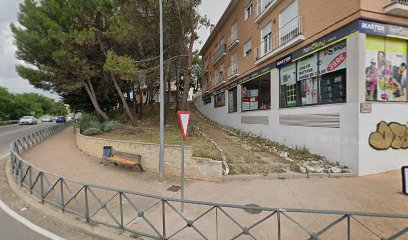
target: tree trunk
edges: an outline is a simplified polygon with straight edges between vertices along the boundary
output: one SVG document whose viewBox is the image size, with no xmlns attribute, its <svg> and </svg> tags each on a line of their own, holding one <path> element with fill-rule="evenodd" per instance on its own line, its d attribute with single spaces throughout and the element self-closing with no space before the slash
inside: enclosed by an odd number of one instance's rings
<svg viewBox="0 0 408 240">
<path fill-rule="evenodd" d="M 92 103 L 97 113 L 101 116 L 106 120 L 110 119 L 109 118 L 105 112 L 101 109 L 97 101 L 95 93 L 91 81 L 87 81 L 85 84 L 85 88 Z"/>
<path fill-rule="evenodd" d="M 180 77 L 180 67 L 181 63 L 180 63 L 181 61 L 179 57 L 177 70 L 176 77 L 176 112 L 179 111 L 180 107 L 179 91 Z"/>
<path fill-rule="evenodd" d="M 133 124 L 136 125 L 136 122 L 133 116 L 127 103 L 125 97 L 124 99 L 123 93 L 120 88 L 117 82 L 116 78 L 112 72 L 110 74 L 115 87 L 118 93 L 122 103 L 123 107 L 125 110 L 128 116 Z"/>
<path fill-rule="evenodd" d="M 138 118 L 140 121 L 143 117 L 143 106 L 144 108 L 143 99 L 143 95 L 141 89 L 141 83 L 142 77 L 139 77 L 138 85 L 139 99 L 140 97 L 139 104 L 139 113 Z M 142 74 L 138 75 L 141 76 L 142 76 Z M 144 81 L 144 76 L 143 79 Z"/>
</svg>

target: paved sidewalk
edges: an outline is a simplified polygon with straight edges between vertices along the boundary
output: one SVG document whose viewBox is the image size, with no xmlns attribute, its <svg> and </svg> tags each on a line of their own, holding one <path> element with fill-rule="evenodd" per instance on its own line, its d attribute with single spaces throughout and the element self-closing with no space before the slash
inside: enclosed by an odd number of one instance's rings
<svg viewBox="0 0 408 240">
<path fill-rule="evenodd" d="M 221 183 L 214 183 L 195 181 L 188 181 L 185 195 L 185 199 L 237 204 L 257 204 L 264 207 L 283 208 L 299 208 L 329 210 L 340 210 L 366 212 L 377 212 L 403 214 L 408 214 L 408 197 L 401 194 L 401 178 L 399 170 L 386 173 L 362 177 L 346 178 L 324 178 L 281 180 L 262 180 L 236 181 Z M 99 164 L 99 160 L 79 151 L 76 146 L 74 134 L 71 127 L 23 154 L 23 158 L 46 171 L 86 182 L 134 191 L 164 196 L 179 197 L 175 193 L 165 190 L 172 185 L 177 185 L 177 179 L 168 179 L 163 182 L 157 181 L 157 175 L 150 173 L 141 173 L 110 165 L 104 166 Z M 408 225 L 408 221 L 395 223 L 386 223 L 379 220 L 381 224 L 392 230 L 396 230 Z M 155 211 L 151 216 L 159 215 L 159 211 Z M 317 221 L 321 217 L 314 217 L 312 221 Z M 185 211 L 189 212 L 188 206 Z M 408 234 L 405 238 L 400 239 L 408 239 Z M 192 208 L 191 213 L 196 209 Z"/>
</svg>

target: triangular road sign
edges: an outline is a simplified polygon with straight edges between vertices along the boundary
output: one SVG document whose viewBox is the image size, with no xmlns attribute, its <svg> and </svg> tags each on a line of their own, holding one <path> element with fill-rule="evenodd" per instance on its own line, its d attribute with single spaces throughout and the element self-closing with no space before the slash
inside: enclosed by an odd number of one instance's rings
<svg viewBox="0 0 408 240">
<path fill-rule="evenodd" d="M 178 117 L 180 125 L 180 129 L 181 129 L 184 141 L 186 141 L 188 127 L 189 125 L 191 112 L 187 111 L 178 111 Z"/>
</svg>

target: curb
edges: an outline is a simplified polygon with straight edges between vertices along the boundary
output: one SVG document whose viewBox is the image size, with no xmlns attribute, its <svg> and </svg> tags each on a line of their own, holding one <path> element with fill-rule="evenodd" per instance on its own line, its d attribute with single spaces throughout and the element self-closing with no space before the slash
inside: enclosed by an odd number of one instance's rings
<svg viewBox="0 0 408 240">
<path fill-rule="evenodd" d="M 130 236 L 126 236 L 122 234 L 123 232 L 119 230 L 116 231 L 108 230 L 108 228 L 101 225 L 91 225 L 84 220 L 78 220 L 78 216 L 73 215 L 69 213 L 61 213 L 61 211 L 51 206 L 42 204 L 32 197 L 15 182 L 11 174 L 11 170 L 10 159 L 6 160 L 6 178 L 9 185 L 14 194 L 23 201 L 30 207 L 40 212 L 51 219 L 61 223 L 70 227 L 76 231 L 81 232 L 85 234 L 98 239 L 109 240 L 135 240 L 135 238 Z"/>
<path fill-rule="evenodd" d="M 250 180 L 282 180 L 297 179 L 318 178 L 339 178 L 350 177 L 354 177 L 358 176 L 354 173 L 311 173 L 307 174 L 295 173 L 284 173 L 283 174 L 279 174 L 257 175 L 224 175 L 223 177 L 223 181 L 236 181 L 243 180 L 241 181 Z"/>
</svg>

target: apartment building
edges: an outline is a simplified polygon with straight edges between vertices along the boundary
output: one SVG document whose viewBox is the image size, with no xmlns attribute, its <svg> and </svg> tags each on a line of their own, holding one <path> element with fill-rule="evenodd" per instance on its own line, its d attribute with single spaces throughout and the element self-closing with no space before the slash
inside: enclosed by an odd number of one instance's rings
<svg viewBox="0 0 408 240">
<path fill-rule="evenodd" d="M 200 53 L 203 59 L 202 96 L 195 98 L 195 104 L 200 111 L 212 120 L 292 146 L 306 147 L 315 153 L 322 154 L 332 161 L 336 161 L 351 168 L 360 175 L 382 172 L 408 165 L 408 105 L 407 78 L 408 0 L 232 0 L 220 20 L 214 27 Z"/>
</svg>

